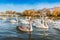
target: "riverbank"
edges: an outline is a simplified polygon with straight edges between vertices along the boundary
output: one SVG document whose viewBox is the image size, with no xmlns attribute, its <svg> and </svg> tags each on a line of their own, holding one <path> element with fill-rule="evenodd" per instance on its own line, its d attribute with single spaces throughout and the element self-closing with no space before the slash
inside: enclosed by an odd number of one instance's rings
<svg viewBox="0 0 60 40">
<path fill-rule="evenodd" d="M 58 20 L 60 20 L 60 17 L 49 17 L 49 19 Z"/>
</svg>

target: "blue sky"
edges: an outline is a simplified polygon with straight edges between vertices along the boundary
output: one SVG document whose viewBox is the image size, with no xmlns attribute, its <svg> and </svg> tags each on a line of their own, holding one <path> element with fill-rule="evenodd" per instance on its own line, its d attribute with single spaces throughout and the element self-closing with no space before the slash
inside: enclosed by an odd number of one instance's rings
<svg viewBox="0 0 60 40">
<path fill-rule="evenodd" d="M 56 6 L 60 7 L 60 0 L 0 0 L 0 13 L 2 11 L 11 10 L 19 12 L 21 12 L 27 9 L 35 9 L 36 10 L 44 8 L 51 8 Z"/>
</svg>

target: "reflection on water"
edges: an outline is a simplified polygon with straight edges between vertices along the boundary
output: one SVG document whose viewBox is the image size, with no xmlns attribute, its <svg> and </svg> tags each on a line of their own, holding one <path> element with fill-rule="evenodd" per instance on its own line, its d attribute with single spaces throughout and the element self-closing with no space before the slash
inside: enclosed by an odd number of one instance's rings
<svg viewBox="0 0 60 40">
<path fill-rule="evenodd" d="M 58 24 L 56 24 L 57 26 L 54 25 L 54 24 L 52 25 L 51 24 L 48 24 L 49 25 L 49 28 L 48 31 L 41 31 L 35 27 L 33 27 L 33 32 L 30 33 L 29 31 L 28 33 L 23 33 L 23 32 L 21 32 L 20 31 L 16 29 L 16 26 L 17 26 L 16 22 L 15 24 L 11 24 L 11 23 L 9 23 L 8 21 L 4 22 L 3 20 L 0 20 L 0 40 L 60 40 L 60 29 L 59 28 L 53 28 L 53 27 L 59 27 L 60 26 L 59 23 Z M 19 23 L 18 25 L 21 24 Z M 59 21 L 60 22 L 60 21 Z M 54 26 L 53 25 L 54 25 Z"/>
</svg>

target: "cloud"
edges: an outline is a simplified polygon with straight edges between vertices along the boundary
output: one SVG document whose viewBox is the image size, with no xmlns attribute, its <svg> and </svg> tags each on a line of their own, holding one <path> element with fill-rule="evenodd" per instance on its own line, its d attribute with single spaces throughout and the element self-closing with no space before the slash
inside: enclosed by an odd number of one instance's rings
<svg viewBox="0 0 60 40">
<path fill-rule="evenodd" d="M 60 7 L 60 3 L 48 4 L 50 3 L 40 3 L 36 4 L 33 5 L 31 4 L 32 5 L 26 4 L 0 4 L 0 12 L 3 11 L 10 10 L 14 11 L 21 12 L 25 10 L 32 9 L 39 10 L 37 9 L 47 8 L 51 8 L 55 6 L 56 6 Z"/>
</svg>

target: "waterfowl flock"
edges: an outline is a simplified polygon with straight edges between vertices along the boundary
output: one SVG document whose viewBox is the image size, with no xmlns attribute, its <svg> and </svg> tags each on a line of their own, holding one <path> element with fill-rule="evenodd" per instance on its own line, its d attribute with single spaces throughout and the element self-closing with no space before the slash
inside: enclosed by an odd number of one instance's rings
<svg viewBox="0 0 60 40">
<path fill-rule="evenodd" d="M 24 18 L 26 19 L 20 19 L 18 22 L 18 18 L 16 18 L 17 20 L 12 19 L 8 22 L 12 23 L 16 23 L 20 22 L 22 24 L 19 26 L 17 26 L 17 28 L 19 31 L 28 32 L 32 32 L 33 30 L 33 26 L 37 28 L 38 29 L 43 29 L 43 30 L 47 29 L 48 32 L 49 27 L 48 26 L 48 22 L 52 23 L 56 23 L 54 21 L 47 18 L 42 17 L 38 19 L 32 19 L 30 16 L 29 19 Z M 24 25 L 29 25 L 29 27 L 27 26 Z M 8 19 L 6 18 L 7 19 L 2 19 L 4 20 Z"/>
<path fill-rule="evenodd" d="M 42 30 L 47 29 L 48 29 L 48 25 L 47 24 L 44 20 L 38 19 L 34 20 L 30 18 L 27 22 L 26 18 L 25 20 L 21 20 L 19 21 L 23 24 L 29 24 L 29 27 L 23 26 L 24 25 L 18 26 L 17 25 L 17 29 L 19 29 L 21 31 L 25 32 L 29 32 L 33 31 L 33 26 L 34 26 L 39 29 L 44 29 Z"/>
</svg>

